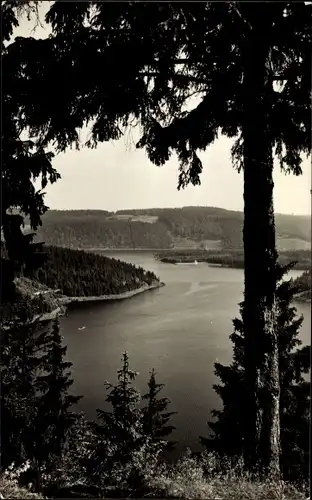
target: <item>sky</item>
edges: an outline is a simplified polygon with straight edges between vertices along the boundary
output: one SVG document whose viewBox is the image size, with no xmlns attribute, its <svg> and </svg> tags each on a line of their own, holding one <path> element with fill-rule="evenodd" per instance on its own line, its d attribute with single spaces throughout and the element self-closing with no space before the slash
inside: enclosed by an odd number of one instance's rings
<svg viewBox="0 0 312 500">
<path fill-rule="evenodd" d="M 135 141 L 139 136 L 138 130 L 132 134 L 112 143 L 103 143 L 94 150 L 83 148 L 79 151 L 69 150 L 55 157 L 52 164 L 61 175 L 61 179 L 46 188 L 46 204 L 52 209 L 100 209 L 112 211 L 123 209 L 192 206 L 213 206 L 233 210 L 243 210 L 243 174 L 234 170 L 231 162 L 230 151 L 233 141 L 222 136 L 204 152 L 199 155 L 203 163 L 203 169 L 200 186 L 189 186 L 183 190 L 177 191 L 178 177 L 178 161 L 174 155 L 162 168 L 152 164 L 144 151 L 135 149 Z M 274 170 L 274 204 L 276 213 L 301 214 L 311 214 L 311 160 L 305 158 L 302 165 L 303 175 L 298 177 L 281 173 L 277 161 Z M 14 36 L 33 36 L 37 38 L 44 38 L 50 34 L 46 24 L 44 28 L 37 27 L 35 32 L 31 32 L 34 26 L 33 20 L 29 21 L 25 17 L 20 20 L 20 25 L 14 32 Z M 41 16 L 48 10 L 49 2 L 44 2 L 41 12 Z"/>
</svg>

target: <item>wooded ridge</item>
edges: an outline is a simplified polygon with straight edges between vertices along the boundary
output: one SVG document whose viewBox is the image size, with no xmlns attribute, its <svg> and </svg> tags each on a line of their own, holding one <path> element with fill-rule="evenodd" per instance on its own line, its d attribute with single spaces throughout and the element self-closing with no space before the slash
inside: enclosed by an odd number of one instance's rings
<svg viewBox="0 0 312 500">
<path fill-rule="evenodd" d="M 77 249 L 112 248 L 148 248 L 153 249 L 186 248 L 242 248 L 243 213 L 212 207 L 185 207 L 181 208 L 161 208 L 134 210 L 122 210 L 115 212 L 110 212 L 103 210 L 50 210 L 42 217 L 43 225 L 38 232 L 38 238 L 43 240 L 48 244 Z M 300 249 L 310 248 L 311 244 L 310 216 L 301 216 L 276 214 L 276 222 L 278 243 L 281 250 Z"/>
</svg>

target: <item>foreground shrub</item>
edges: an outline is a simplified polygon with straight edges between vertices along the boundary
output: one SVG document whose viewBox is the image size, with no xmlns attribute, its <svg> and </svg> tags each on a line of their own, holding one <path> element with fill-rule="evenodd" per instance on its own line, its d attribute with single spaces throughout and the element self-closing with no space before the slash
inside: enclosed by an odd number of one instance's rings
<svg viewBox="0 0 312 500">
<path fill-rule="evenodd" d="M 149 484 L 150 491 L 149 496 L 161 498 L 178 498 L 216 500 L 305 500 L 305 494 L 297 490 L 293 487 L 284 482 L 278 482 L 263 481 L 244 473 L 239 462 L 236 468 L 228 468 L 227 460 L 223 464 L 214 454 L 207 454 L 200 457 L 192 457 L 189 451 L 175 464 L 169 465 L 163 465 L 158 471 L 157 475 L 150 479 Z"/>
<path fill-rule="evenodd" d="M 0 476 L 0 494 L 3 499 L 42 499 L 47 498 L 41 495 L 32 492 L 27 488 L 20 487 L 19 482 L 20 477 L 23 473 L 29 469 L 29 462 L 27 462 L 18 468 L 13 464 L 4 472 Z"/>
</svg>

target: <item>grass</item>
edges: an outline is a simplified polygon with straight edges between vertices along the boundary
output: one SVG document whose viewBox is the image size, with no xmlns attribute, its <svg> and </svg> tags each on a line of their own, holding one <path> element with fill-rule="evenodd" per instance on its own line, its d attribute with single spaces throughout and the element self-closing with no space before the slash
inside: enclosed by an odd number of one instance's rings
<svg viewBox="0 0 312 500">
<path fill-rule="evenodd" d="M 204 499 L 209 500 L 306 500 L 306 495 L 287 483 L 265 480 L 256 477 L 252 477 L 247 474 L 242 472 L 241 464 L 237 463 L 235 468 L 229 463 L 218 467 L 213 455 L 209 454 L 198 459 L 190 457 L 183 457 L 178 463 L 171 466 L 166 466 L 153 477 L 149 482 L 149 486 L 153 492 L 150 496 L 162 498 Z"/>
<path fill-rule="evenodd" d="M 22 488 L 18 486 L 17 482 L 2 475 L 0 477 L 0 498 L 6 499 L 34 499 L 44 499 L 45 497 L 32 492 L 25 488 Z"/>
<path fill-rule="evenodd" d="M 175 464 L 162 463 L 148 460 L 144 463 L 137 463 L 135 469 L 143 479 L 143 488 L 136 492 L 127 486 L 126 469 L 124 470 L 125 474 L 120 474 L 120 469 L 114 479 L 115 487 L 107 489 L 105 497 L 123 498 L 127 497 L 138 498 L 146 497 L 151 498 L 167 498 L 218 500 L 306 500 L 307 496 L 303 491 L 299 491 L 293 486 L 282 481 L 262 480 L 258 477 L 253 477 L 243 472 L 242 464 L 239 460 L 232 462 L 224 460 L 220 462 L 213 454 L 206 454 L 199 457 L 193 457 L 188 452 Z M 11 472 L 0 475 L 0 492 L 3 499 L 43 499 L 47 497 L 30 492 L 27 488 L 18 487 L 18 476 Z M 106 482 L 104 478 L 104 491 Z"/>
</svg>

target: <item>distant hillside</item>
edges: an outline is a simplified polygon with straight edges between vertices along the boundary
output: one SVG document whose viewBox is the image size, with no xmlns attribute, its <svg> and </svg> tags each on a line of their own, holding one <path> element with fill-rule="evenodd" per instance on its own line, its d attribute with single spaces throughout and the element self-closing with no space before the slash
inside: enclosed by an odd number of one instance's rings
<svg viewBox="0 0 312 500">
<path fill-rule="evenodd" d="M 212 207 L 185 207 L 176 209 L 168 208 L 160 208 L 136 210 L 122 210 L 115 213 L 106 211 L 94 210 L 60 211 L 50 210 L 43 216 L 43 226 L 39 231 L 39 238 L 44 240 L 48 244 L 78 249 L 105 248 L 148 248 L 152 249 L 189 248 L 242 248 L 243 213 Z M 310 216 L 297 216 L 277 214 L 276 219 L 278 247 L 283 250 L 300 249 L 308 249 L 311 245 Z"/>
<path fill-rule="evenodd" d="M 112 248 L 150 248 L 159 249 L 172 247 L 172 238 L 165 226 L 157 221 L 153 223 L 148 222 L 134 221 L 129 224 L 128 219 L 116 219 L 112 213 L 105 212 L 85 211 L 59 211 L 49 211 L 43 218 L 43 226 L 38 233 L 38 238 L 44 240 L 47 244 L 67 247 L 73 249 Z"/>
</svg>

